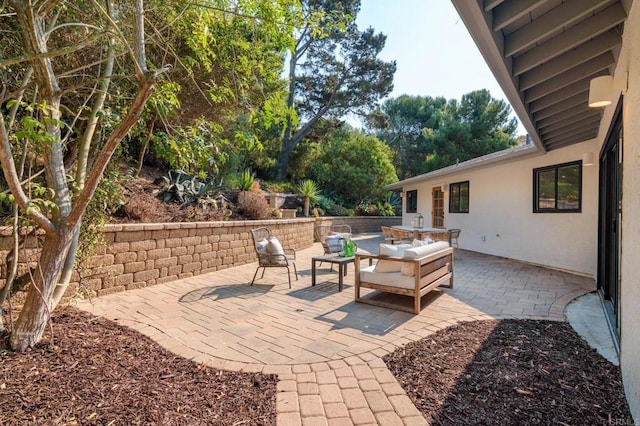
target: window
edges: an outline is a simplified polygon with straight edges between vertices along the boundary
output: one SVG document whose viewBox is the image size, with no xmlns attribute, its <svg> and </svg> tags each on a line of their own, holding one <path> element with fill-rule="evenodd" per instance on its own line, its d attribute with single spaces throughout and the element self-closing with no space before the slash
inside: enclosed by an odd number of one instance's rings
<svg viewBox="0 0 640 426">
<path fill-rule="evenodd" d="M 534 169 L 533 173 L 534 183 L 534 201 L 533 209 L 534 213 L 540 213 L 581 212 L 581 183 L 582 161 L 577 161 L 547 167 Z"/>
<path fill-rule="evenodd" d="M 449 213 L 469 213 L 469 180 L 464 182 L 454 183 L 450 184 L 449 191 L 450 191 L 449 202 Z"/>
<path fill-rule="evenodd" d="M 413 190 L 411 191 L 407 191 L 406 194 L 406 212 L 409 213 L 416 213 L 417 211 L 417 190 Z"/>
</svg>

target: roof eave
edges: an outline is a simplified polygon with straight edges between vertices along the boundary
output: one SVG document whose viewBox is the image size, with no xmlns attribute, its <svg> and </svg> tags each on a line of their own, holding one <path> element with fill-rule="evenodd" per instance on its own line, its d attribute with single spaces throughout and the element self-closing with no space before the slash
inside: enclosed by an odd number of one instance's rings
<svg viewBox="0 0 640 426">
<path fill-rule="evenodd" d="M 535 146 L 542 152 L 546 151 L 535 127 L 529 116 L 525 105 L 511 76 L 510 64 L 506 64 L 499 46 L 503 41 L 496 40 L 487 22 L 488 15 L 483 11 L 478 1 L 462 0 L 451 0 L 486 62 L 518 117 L 530 136 Z"/>
<path fill-rule="evenodd" d="M 526 156 L 542 155 L 544 152 L 534 145 L 522 145 L 480 157 L 417 176 L 384 186 L 386 190 L 400 190 L 406 186 L 432 180 L 465 171 L 468 171 L 495 165 L 502 162 L 510 161 L 514 159 Z"/>
</svg>

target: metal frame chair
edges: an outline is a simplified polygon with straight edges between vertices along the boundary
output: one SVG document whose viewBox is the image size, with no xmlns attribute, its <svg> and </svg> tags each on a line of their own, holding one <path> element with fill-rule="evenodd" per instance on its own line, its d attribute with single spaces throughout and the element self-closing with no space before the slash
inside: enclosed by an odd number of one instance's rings
<svg viewBox="0 0 640 426">
<path fill-rule="evenodd" d="M 284 254 L 279 254 L 269 253 L 268 249 L 262 250 L 259 249 L 259 244 L 264 241 L 268 242 L 271 237 L 271 233 L 269 229 L 265 227 L 259 227 L 251 230 L 254 246 L 258 259 L 258 263 L 259 263 L 250 285 L 253 285 L 257 276 L 259 269 L 263 268 L 262 274 L 260 278 L 261 280 L 264 276 L 265 270 L 269 267 L 286 267 L 289 285 L 289 288 L 291 288 L 290 266 L 293 266 L 295 274 L 296 280 L 298 279 L 297 269 L 295 263 L 296 257 L 295 250 L 284 248 Z"/>
<path fill-rule="evenodd" d="M 325 254 L 337 254 L 341 252 L 341 250 L 337 251 L 333 250 L 325 240 L 327 236 L 332 235 L 339 234 L 347 237 L 344 239 L 350 239 L 352 234 L 352 230 L 350 226 L 345 224 L 337 224 L 335 225 L 317 225 L 315 229 L 315 236 L 316 240 L 320 242 L 323 248 Z M 332 263 L 329 270 L 333 271 L 333 265 Z M 323 265 L 321 261 L 319 266 Z"/>
<path fill-rule="evenodd" d="M 458 241 L 461 231 L 461 229 L 450 229 L 448 230 L 449 234 L 449 241 L 452 248 L 455 244 L 456 251 L 461 260 L 462 258 Z"/>
</svg>

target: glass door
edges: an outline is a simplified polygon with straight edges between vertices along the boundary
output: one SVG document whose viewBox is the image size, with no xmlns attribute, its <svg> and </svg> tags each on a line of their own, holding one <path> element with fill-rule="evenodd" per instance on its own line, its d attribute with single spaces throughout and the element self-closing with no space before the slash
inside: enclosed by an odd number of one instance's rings
<svg viewBox="0 0 640 426">
<path fill-rule="evenodd" d="M 432 189 L 432 228 L 444 228 L 444 194 L 439 186 Z"/>
<path fill-rule="evenodd" d="M 622 153 L 623 143 L 621 105 L 619 105 L 612 127 L 600 155 L 599 217 L 598 268 L 598 289 L 604 301 L 605 311 L 618 339 L 620 338 L 620 284 L 621 280 L 620 271 L 621 235 L 622 205 L 622 182 L 623 160 Z"/>
</svg>

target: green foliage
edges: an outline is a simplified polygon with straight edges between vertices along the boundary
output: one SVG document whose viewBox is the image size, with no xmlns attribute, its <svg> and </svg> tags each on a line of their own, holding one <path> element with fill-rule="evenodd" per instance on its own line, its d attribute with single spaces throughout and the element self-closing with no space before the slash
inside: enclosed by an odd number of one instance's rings
<svg viewBox="0 0 640 426">
<path fill-rule="evenodd" d="M 344 205 L 354 206 L 366 202 L 373 202 L 386 200 L 389 191 L 384 190 L 384 186 L 398 180 L 391 159 L 392 153 L 388 147 L 374 136 L 369 136 L 353 131 L 340 131 L 335 134 L 332 142 L 324 146 L 323 151 L 313 168 L 313 175 L 318 183 L 337 200 Z"/>
<path fill-rule="evenodd" d="M 95 275 L 95 265 L 92 261 L 96 253 L 96 249 L 101 246 L 105 246 L 103 227 L 109 222 L 113 214 L 120 206 L 122 202 L 120 196 L 122 192 L 122 188 L 119 183 L 120 175 L 116 167 L 110 167 L 101 181 L 92 200 L 89 204 L 85 213 L 81 224 L 80 233 L 74 266 L 80 277 L 80 292 L 87 293 L 91 291 L 83 286 L 83 280 L 85 276 Z"/>
<path fill-rule="evenodd" d="M 389 99 L 382 105 L 382 110 L 387 117 L 386 121 L 387 127 L 378 133 L 378 137 L 391 147 L 395 154 L 393 158 L 394 165 L 401 180 L 418 175 L 422 172 L 426 158 L 430 151 L 429 140 L 428 136 L 439 129 L 443 118 L 443 111 L 447 102 L 443 97 L 434 98 L 428 97 L 403 95 L 396 98 Z M 426 133 L 424 129 L 430 129 Z"/>
<path fill-rule="evenodd" d="M 378 202 L 380 203 L 376 203 L 376 208 L 380 216 L 394 216 L 396 215 L 395 210 L 393 205 L 387 202 Z"/>
<path fill-rule="evenodd" d="M 320 195 L 320 193 L 314 182 L 312 180 L 306 179 L 299 184 L 296 189 L 298 195 L 302 197 L 304 201 L 304 208 L 303 213 L 305 217 L 309 216 L 309 211 L 311 203 L 315 203 Z"/>
<path fill-rule="evenodd" d="M 511 108 L 503 101 L 494 99 L 487 90 L 479 90 L 463 95 L 461 101 L 451 100 L 447 101 L 443 98 L 436 98 L 405 95 L 386 101 L 382 109 L 387 116 L 388 127 L 377 134 L 396 152 L 394 164 L 403 179 L 508 148 L 516 144 L 515 133 L 517 126 L 515 118 L 510 118 Z"/>
<path fill-rule="evenodd" d="M 318 199 L 320 195 L 320 192 L 315 183 L 312 180 L 308 179 L 302 181 L 296 188 L 297 194 L 302 197 L 311 201 L 309 202 L 315 203 Z"/>
<path fill-rule="evenodd" d="M 226 150 L 228 142 L 220 137 L 222 129 L 219 125 L 199 119 L 195 126 L 178 127 L 173 135 L 154 134 L 154 145 L 158 156 L 168 162 L 172 169 L 178 169 L 183 170 L 187 173 L 200 175 L 217 174 L 220 168 L 229 159 Z"/>
<path fill-rule="evenodd" d="M 251 191 L 254 185 L 255 181 L 255 175 L 248 169 L 241 173 L 239 177 L 237 186 L 240 191 Z"/>
<path fill-rule="evenodd" d="M 266 191 L 272 193 L 295 193 L 295 186 L 290 182 L 262 181 Z"/>
<path fill-rule="evenodd" d="M 165 183 L 165 187 L 160 194 L 164 202 L 177 202 L 184 206 L 195 205 L 206 208 L 206 207 L 219 208 L 226 206 L 228 202 L 221 192 L 223 188 L 222 182 L 216 182 L 215 177 L 210 177 L 203 180 L 196 176 L 189 175 L 182 171 L 170 172 L 168 177 L 163 177 Z"/>
<path fill-rule="evenodd" d="M 439 129 L 430 134 L 425 133 L 433 155 L 427 159 L 423 172 L 427 172 L 508 148 L 516 144 L 515 135 L 517 127 L 516 118 L 510 118 L 511 108 L 506 102 L 492 98 L 488 90 L 479 90 L 463 95 L 461 102 L 449 101 L 445 110 L 444 118 Z"/>
<path fill-rule="evenodd" d="M 278 166 L 278 180 L 285 180 L 288 171 L 290 156 L 293 150 L 311 130 L 319 118 L 340 118 L 347 112 L 362 115 L 366 115 L 377 106 L 377 102 L 391 92 L 393 79 L 396 68 L 395 62 L 386 62 L 378 57 L 385 45 L 386 36 L 370 27 L 363 31 L 358 30 L 355 19 L 360 8 L 360 0 L 346 0 L 328 1 L 302 0 L 301 4 L 304 18 L 296 22 L 296 43 L 291 45 L 289 71 L 288 107 L 296 111 L 301 124 L 297 126 L 291 119 L 285 127 Z"/>
</svg>

